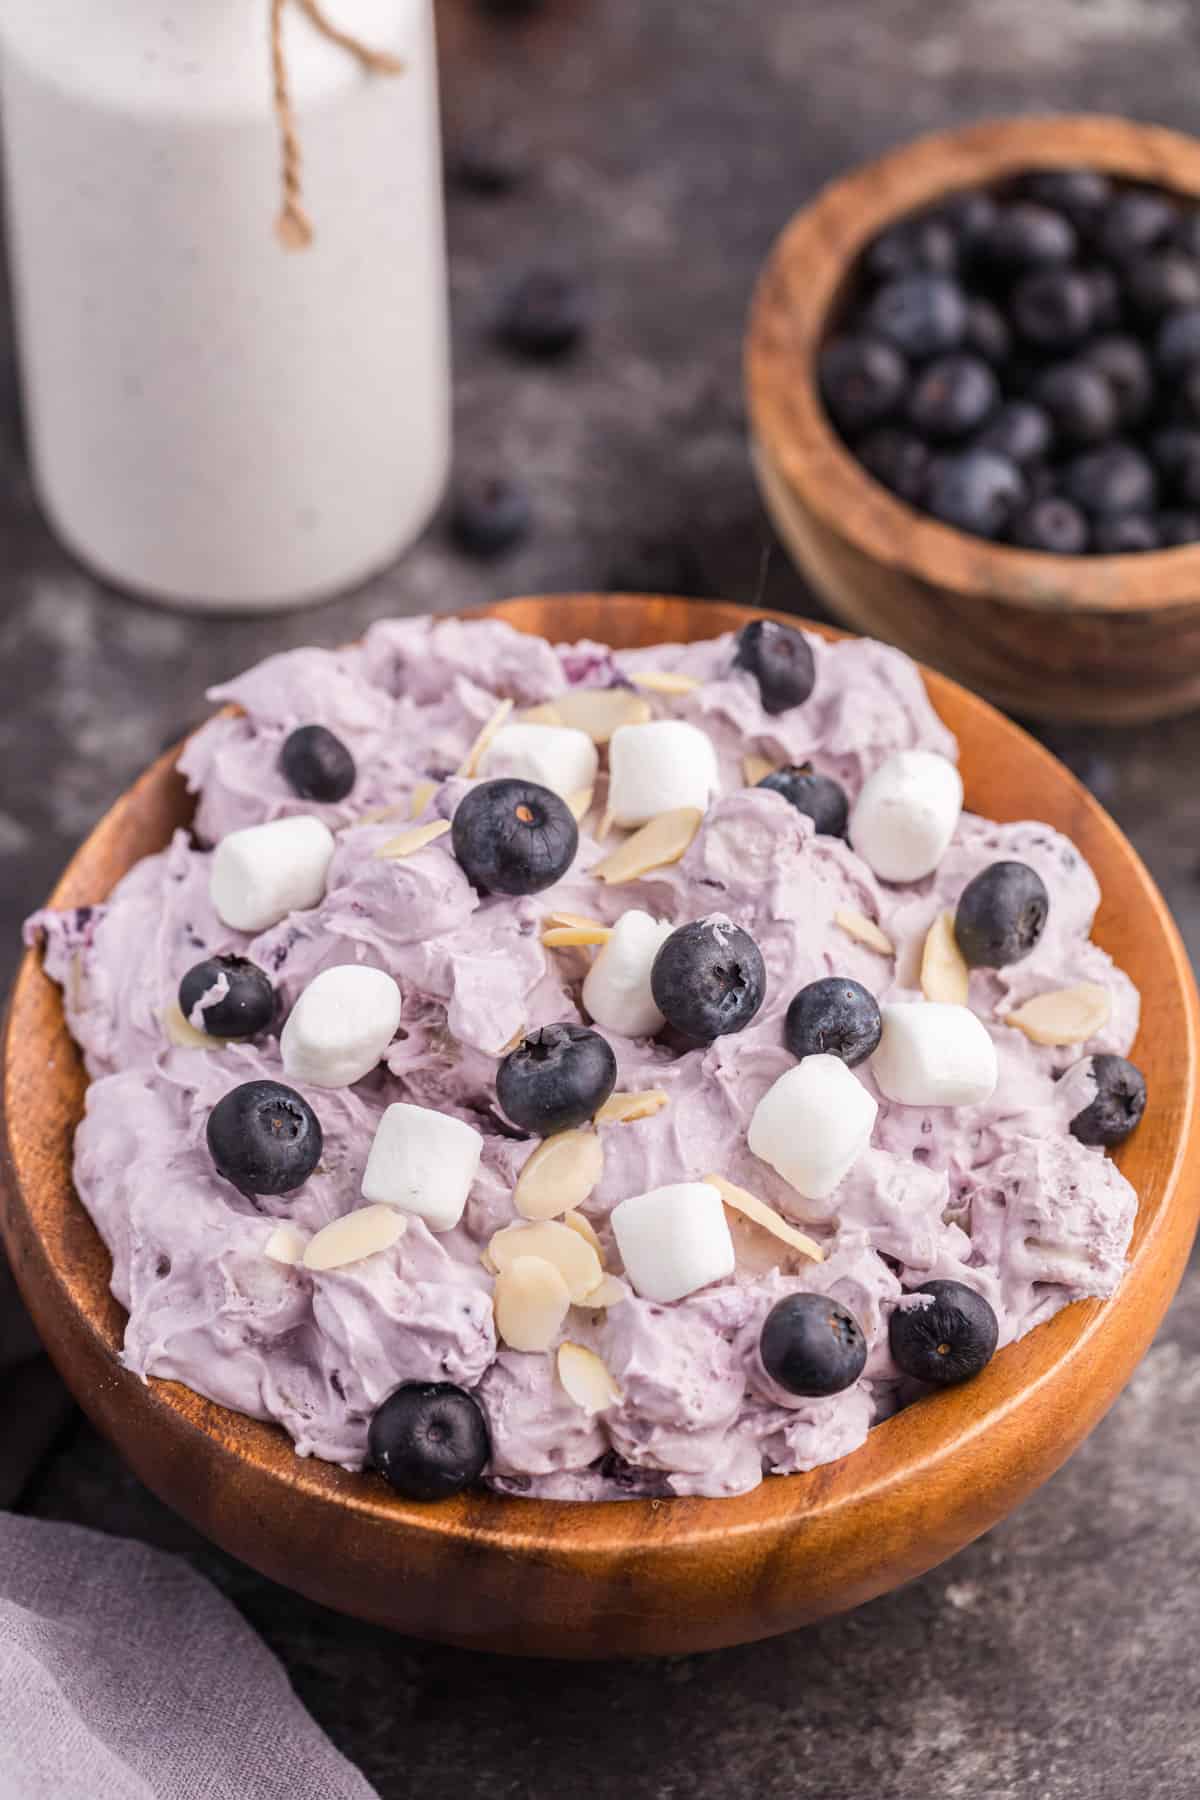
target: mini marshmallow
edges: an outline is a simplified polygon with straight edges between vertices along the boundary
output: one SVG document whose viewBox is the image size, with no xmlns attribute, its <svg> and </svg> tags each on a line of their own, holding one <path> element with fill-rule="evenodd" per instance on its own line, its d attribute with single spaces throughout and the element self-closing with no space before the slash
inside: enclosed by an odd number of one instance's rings
<svg viewBox="0 0 1200 1800">
<path fill-rule="evenodd" d="M 978 1104 L 989 1099 L 997 1084 L 998 1068 L 995 1046 L 983 1022 L 967 1007 L 949 1003 L 921 1002 L 884 1005 L 881 1010 L 883 1035 L 870 1065 L 879 1088 L 890 1101 L 913 1106 L 953 1106 Z"/>
<path fill-rule="evenodd" d="M 547 725 L 517 723 L 503 726 L 492 739 L 481 759 L 477 773 L 484 778 L 512 777 L 540 783 L 565 799 L 594 785 L 598 769 L 598 751 L 592 739 L 581 730 Z"/>
<path fill-rule="evenodd" d="M 694 1182 L 665 1186 L 621 1201 L 611 1213 L 611 1223 L 627 1277 L 641 1297 L 663 1303 L 677 1300 L 735 1272 L 735 1252 L 720 1193 L 710 1183 Z"/>
<path fill-rule="evenodd" d="M 293 911 L 315 907 L 324 896 L 327 876 L 335 846 L 332 834 L 324 823 L 311 815 L 297 815 L 234 831 L 219 842 L 211 860 L 210 895 L 214 908 L 224 924 L 246 932 L 260 932 L 276 924 Z"/>
<path fill-rule="evenodd" d="M 386 1109 L 375 1134 L 360 1187 L 364 1200 L 390 1205 L 423 1219 L 432 1232 L 448 1232 L 460 1222 L 472 1184 L 479 1168 L 483 1145 L 482 1135 L 463 1121 L 434 1110 L 406 1103 L 394 1103 Z"/>
<path fill-rule="evenodd" d="M 666 1020 L 653 1001 L 650 982 L 651 969 L 659 948 L 675 928 L 668 922 L 656 920 L 642 910 L 630 909 L 617 920 L 607 941 L 600 949 L 584 981 L 582 992 L 583 1005 L 595 1024 L 629 1038 L 652 1036 L 662 1028 Z"/>
<path fill-rule="evenodd" d="M 363 965 L 343 965 L 324 970 L 304 989 L 292 1009 L 279 1038 L 284 1071 L 295 1080 L 326 1088 L 347 1087 L 369 1073 L 379 1062 L 396 1031 L 401 1015 L 401 993 L 394 979 L 385 972 Z"/>
<path fill-rule="evenodd" d="M 930 874 L 937 866 L 950 843 L 962 809 L 963 785 L 957 767 L 945 757 L 930 751 L 908 750 L 891 755 L 865 782 L 849 821 L 850 845 L 880 879 L 891 882 L 913 882 Z"/>
<path fill-rule="evenodd" d="M 831 1194 L 869 1143 L 878 1111 L 877 1102 L 841 1059 L 829 1054 L 812 1054 L 780 1076 L 757 1104 L 747 1138 L 750 1151 L 773 1167 L 802 1197 L 822 1201 Z"/>
<path fill-rule="evenodd" d="M 609 747 L 610 782 L 607 806 L 616 824 L 635 828 L 663 813 L 688 806 L 706 810 L 710 796 L 720 787 L 716 754 L 708 736 L 694 725 L 680 720 L 658 720 L 643 724 L 621 726 L 614 732 Z"/>
</svg>

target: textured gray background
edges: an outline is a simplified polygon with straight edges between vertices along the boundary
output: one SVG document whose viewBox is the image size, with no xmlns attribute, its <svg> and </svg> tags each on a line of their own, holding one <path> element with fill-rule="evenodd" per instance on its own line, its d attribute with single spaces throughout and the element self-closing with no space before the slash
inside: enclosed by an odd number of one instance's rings
<svg viewBox="0 0 1200 1800">
<path fill-rule="evenodd" d="M 465 562 L 435 529 L 398 567 L 356 594 L 310 613 L 266 621 L 211 621 L 151 610 L 107 590 L 67 560 L 39 520 L 24 470 L 6 332 L 0 331 L 0 979 L 15 961 L 17 928 L 79 838 L 148 758 L 203 713 L 205 685 L 286 644 L 345 639 L 381 613 L 451 608 L 508 593 L 616 585 L 753 599 L 769 538 L 745 456 L 738 337 L 755 269 L 790 211 L 844 165 L 927 128 L 997 112 L 1090 108 L 1194 127 L 1200 17 L 1185 0 L 855 0 L 816 6 L 777 0 L 558 0 L 524 25 L 483 23 L 467 0 L 442 7 L 448 146 L 512 144 L 529 160 L 525 185 L 498 201 L 450 188 L 458 453 L 464 470 L 512 469 L 534 489 L 539 525 L 529 545 L 492 568 Z M 311 1606 L 214 1551 L 158 1506 L 76 1415 L 20 1500 L 38 1516 L 76 1519 L 185 1550 L 234 1598 L 284 1658 L 304 1699 L 386 1797 L 552 1799 L 577 1789 L 644 1800 L 740 1796 L 973 1800 L 1122 1800 L 1134 1793 L 1172 1800 L 1200 1792 L 1200 1730 L 1195 1703 L 1200 1556 L 1194 1522 L 1200 1462 L 1200 1279 L 1196 1269 L 1125 1397 L 1075 1460 L 1013 1519 L 933 1575 L 846 1618 L 772 1644 L 656 1665 L 581 1667 L 503 1663 L 399 1641 Z M 1046 734 L 1121 819 L 1162 883 L 1195 952 L 1200 952 L 1198 719 L 1152 729 Z M 591 286 L 597 320 L 587 349 L 563 366 L 533 371 L 507 360 L 489 341 L 488 323 L 505 280 L 544 259 L 575 267 Z M 768 603 L 816 610 L 778 550 L 768 566 Z"/>
</svg>

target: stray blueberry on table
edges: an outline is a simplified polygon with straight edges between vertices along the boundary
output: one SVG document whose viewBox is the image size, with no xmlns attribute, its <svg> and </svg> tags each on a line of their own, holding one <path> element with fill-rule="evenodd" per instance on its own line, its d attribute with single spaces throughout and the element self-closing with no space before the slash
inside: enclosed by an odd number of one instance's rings
<svg viewBox="0 0 1200 1800">
<path fill-rule="evenodd" d="M 392 1392 L 374 1412 L 368 1430 L 368 1462 L 405 1500 L 435 1502 L 455 1496 L 478 1481 L 491 1456 L 490 1434 L 484 1412 L 475 1397 L 456 1384 L 408 1381 Z"/>
<path fill-rule="evenodd" d="M 270 1027 L 275 1017 L 277 1001 L 275 991 L 266 972 L 248 959 L 235 954 L 221 954 L 209 958 L 189 968 L 180 982 L 178 997 L 181 1012 L 188 1022 L 196 1006 L 223 980 L 226 992 L 201 1010 L 201 1029 L 216 1038 L 245 1039 L 259 1035 Z"/>
<path fill-rule="evenodd" d="M 292 1088 L 272 1080 L 255 1080 L 234 1088 L 218 1102 L 209 1115 L 206 1135 L 209 1152 L 217 1172 L 247 1196 L 280 1195 L 300 1187 L 317 1167 L 324 1146 L 321 1124 L 306 1100 Z"/>
<path fill-rule="evenodd" d="M 1027 864 L 1013 860 L 1001 860 L 986 867 L 968 883 L 960 896 L 955 917 L 955 934 L 960 951 L 969 967 L 1002 968 L 1024 959 L 1035 948 L 1045 928 L 1050 908 L 1050 897 L 1042 878 Z"/>
<path fill-rule="evenodd" d="M 335 803 L 345 798 L 353 789 L 357 776 L 356 765 L 352 754 L 343 742 L 324 726 L 313 723 L 293 730 L 284 741 L 280 755 L 280 768 L 290 787 L 299 797 L 322 803 Z"/>
<path fill-rule="evenodd" d="M 983 423 L 999 402 L 999 387 L 989 365 L 979 357 L 958 351 L 932 361 L 917 376 L 908 399 L 907 412 L 910 424 L 930 438 L 945 439 L 965 437 Z"/>
<path fill-rule="evenodd" d="M 957 349 L 963 339 L 967 318 L 966 300 L 959 283 L 944 275 L 916 273 L 887 282 L 875 294 L 868 307 L 866 317 L 869 329 L 892 344 L 905 355 L 920 359 Z"/>
<path fill-rule="evenodd" d="M 540 892 L 561 879 L 573 861 L 578 847 L 578 826 L 568 807 L 558 795 L 538 783 L 512 778 L 480 782 L 461 799 L 452 820 L 451 843 L 455 856 L 471 884 L 483 892 L 522 896 Z"/>
<path fill-rule="evenodd" d="M 655 1003 L 670 1025 L 688 1039 L 702 1044 L 743 1029 L 760 1009 L 766 992 L 766 969 L 761 952 L 749 933 L 721 916 L 686 923 L 670 935 L 658 951 L 651 969 L 651 991 Z"/>
<path fill-rule="evenodd" d="M 1087 548 L 1089 534 L 1087 522 L 1082 512 L 1070 501 L 1058 495 L 1050 494 L 1034 502 L 1016 517 L 1010 531 L 1011 542 L 1022 548 L 1061 555 L 1078 555 Z"/>
<path fill-rule="evenodd" d="M 835 1055 L 853 1069 L 868 1059 L 878 1047 L 882 1033 L 881 1010 L 873 995 L 861 984 L 847 977 L 833 976 L 818 979 L 801 989 L 791 1001 L 786 1015 L 784 1036 L 788 1048 L 799 1061 L 810 1055 Z"/>
<path fill-rule="evenodd" d="M 583 287 L 577 279 L 562 270 L 538 269 L 529 272 L 517 282 L 507 295 L 497 320 L 497 334 L 501 342 L 518 353 L 536 359 L 555 358 L 574 348 L 584 336 L 588 321 L 588 307 Z"/>
<path fill-rule="evenodd" d="M 497 1075 L 497 1098 L 504 1113 L 518 1128 L 542 1137 L 570 1129 L 589 1121 L 614 1091 L 618 1066 L 611 1046 L 599 1032 L 587 1027 L 556 1023 L 530 1033 L 502 1060 Z"/>
<path fill-rule="evenodd" d="M 971 448 L 934 459 L 925 498 L 928 510 L 942 522 L 987 538 L 1000 537 L 1026 498 L 1026 488 L 1017 465 L 1008 458 L 985 449 Z"/>
<path fill-rule="evenodd" d="M 816 1398 L 836 1394 L 853 1386 L 865 1367 L 868 1347 L 864 1331 L 850 1312 L 826 1295 L 802 1292 L 782 1298 L 768 1313 L 760 1334 L 760 1355 L 765 1372 L 781 1387 L 793 1395 Z"/>
<path fill-rule="evenodd" d="M 453 495 L 449 518 L 450 534 L 457 547 L 470 555 L 482 558 L 498 555 L 522 542 L 529 535 L 533 515 L 529 495 L 523 486 L 508 477 L 493 474 L 480 480 L 459 482 Z"/>
<path fill-rule="evenodd" d="M 893 1359 L 904 1374 L 937 1386 L 955 1385 L 975 1376 L 992 1360 L 998 1341 L 998 1322 L 992 1306 L 977 1291 L 951 1279 L 924 1282 L 916 1292 L 929 1298 L 929 1304 L 896 1307 L 889 1319 L 889 1343 Z"/>
<path fill-rule="evenodd" d="M 778 621 L 764 619 L 752 621 L 738 632 L 733 666 L 750 672 L 757 682 L 763 707 L 768 714 L 777 715 L 807 701 L 815 685 L 815 662 L 812 648 L 802 632 Z"/>
<path fill-rule="evenodd" d="M 811 819 L 818 834 L 841 838 L 845 836 L 849 812 L 849 802 L 844 789 L 833 778 L 815 771 L 808 763 L 801 765 L 788 765 L 770 772 L 758 782 L 757 786 L 778 793 L 798 811 Z"/>
<path fill-rule="evenodd" d="M 1114 1054 L 1096 1054 L 1089 1060 L 1096 1088 L 1095 1098 L 1070 1121 L 1070 1132 L 1080 1143 L 1090 1146 L 1114 1147 L 1124 1141 L 1134 1130 L 1143 1116 L 1147 1098 L 1146 1081 L 1140 1070 L 1125 1058 Z"/>
<path fill-rule="evenodd" d="M 831 339 L 820 351 L 818 371 L 822 395 L 828 411 L 841 430 L 853 433 L 878 423 L 894 411 L 904 391 L 908 374 L 907 366 L 899 351 L 879 338 L 861 334 L 849 334 Z"/>
</svg>

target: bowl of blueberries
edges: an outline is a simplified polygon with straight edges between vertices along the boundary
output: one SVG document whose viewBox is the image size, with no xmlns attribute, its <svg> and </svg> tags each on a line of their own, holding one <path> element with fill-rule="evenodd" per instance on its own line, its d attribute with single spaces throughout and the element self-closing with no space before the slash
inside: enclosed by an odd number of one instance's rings
<svg viewBox="0 0 1200 1800">
<path fill-rule="evenodd" d="M 894 641 L 1016 712 L 1046 718 L 1136 723 L 1200 705 L 1200 140 L 1113 117 L 997 121 L 921 139 L 835 182 L 792 220 L 774 247 L 755 294 L 747 340 L 746 371 L 755 463 L 770 515 L 802 572 L 842 623 Z"/>
</svg>

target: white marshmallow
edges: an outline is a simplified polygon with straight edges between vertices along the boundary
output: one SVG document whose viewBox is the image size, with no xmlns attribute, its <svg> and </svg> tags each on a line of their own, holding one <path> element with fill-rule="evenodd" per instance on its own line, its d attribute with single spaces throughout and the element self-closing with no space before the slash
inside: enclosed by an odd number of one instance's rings
<svg viewBox="0 0 1200 1800">
<path fill-rule="evenodd" d="M 598 769 L 598 751 L 592 739 L 581 730 L 545 725 L 519 723 L 503 726 L 494 736 L 481 758 L 477 773 L 484 778 L 514 777 L 539 783 L 565 799 L 594 785 Z"/>
<path fill-rule="evenodd" d="M 880 879 L 891 882 L 913 882 L 931 874 L 950 844 L 963 804 L 963 785 L 957 767 L 945 757 L 930 751 L 908 750 L 893 754 L 868 778 L 851 813 L 849 828 L 850 845 Z"/>
<path fill-rule="evenodd" d="M 990 1098 L 999 1077 L 995 1045 L 982 1021 L 966 1006 L 929 1002 L 889 1004 L 882 1007 L 882 1038 L 872 1060 L 872 1070 L 879 1088 L 890 1101 L 912 1106 L 953 1106 L 978 1104 Z"/>
<path fill-rule="evenodd" d="M 711 1183 L 693 1182 L 668 1185 L 624 1200 L 612 1210 L 611 1223 L 626 1275 L 640 1297 L 663 1303 L 674 1301 L 735 1272 L 735 1252 L 720 1193 Z"/>
<path fill-rule="evenodd" d="M 232 832 L 219 843 L 213 855 L 210 877 L 210 896 L 216 912 L 225 925 L 247 932 L 259 932 L 276 924 L 290 912 L 314 907 L 323 898 L 329 866 L 335 847 L 333 835 L 322 821 L 310 815 L 296 815 Z"/>
<path fill-rule="evenodd" d="M 609 745 L 610 782 L 607 807 L 617 825 L 637 828 L 662 813 L 690 805 L 705 810 L 710 797 L 720 787 L 716 754 L 708 736 L 694 725 L 681 720 L 658 720 L 642 724 L 621 726 L 614 732 Z"/>
<path fill-rule="evenodd" d="M 397 1102 L 387 1108 L 376 1131 L 362 1180 L 361 1195 L 369 1202 L 386 1204 L 422 1218 L 433 1232 L 446 1232 L 459 1223 L 480 1164 L 483 1145 L 482 1134 L 461 1120 L 428 1108 Z"/>
<path fill-rule="evenodd" d="M 594 1023 L 605 1029 L 629 1037 L 652 1036 L 662 1028 L 666 1020 L 653 1001 L 650 982 L 651 969 L 658 950 L 675 928 L 668 922 L 656 920 L 644 911 L 633 909 L 622 914 L 613 927 L 611 936 L 599 951 L 585 978 L 582 991 L 583 1004 Z"/>
<path fill-rule="evenodd" d="M 346 1087 L 361 1079 L 377 1065 L 395 1033 L 401 1017 L 401 993 L 394 979 L 385 972 L 363 965 L 345 965 L 327 969 L 314 978 L 297 999 L 280 1034 L 280 1048 L 284 1070 L 290 1077 L 313 1085 L 330 1088 Z"/>
<path fill-rule="evenodd" d="M 750 1151 L 772 1166 L 800 1195 L 813 1200 L 827 1199 L 869 1143 L 878 1111 L 877 1102 L 839 1057 L 814 1053 L 780 1076 L 759 1102 L 753 1115 L 747 1139 Z"/>
</svg>

